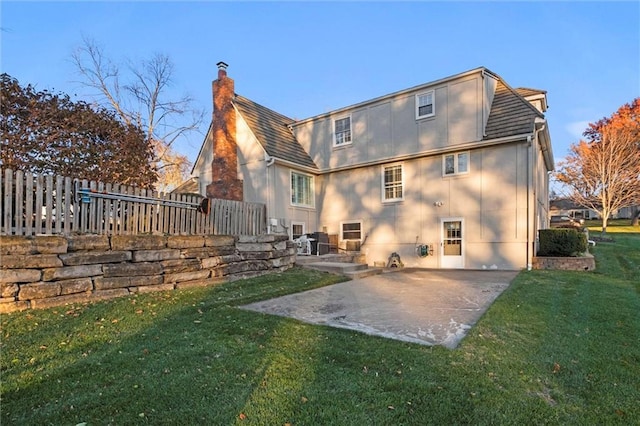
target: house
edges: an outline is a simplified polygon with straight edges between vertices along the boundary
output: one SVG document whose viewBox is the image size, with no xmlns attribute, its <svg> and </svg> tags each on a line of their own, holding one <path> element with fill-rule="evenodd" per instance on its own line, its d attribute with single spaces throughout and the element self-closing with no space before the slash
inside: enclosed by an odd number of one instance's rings
<svg viewBox="0 0 640 426">
<path fill-rule="evenodd" d="M 558 198 L 550 201 L 550 215 L 565 215 L 577 219 L 600 219 L 600 214 L 596 211 L 580 205 L 567 198 Z M 640 211 L 640 206 L 629 206 L 616 209 L 611 212 L 610 219 L 633 219 Z"/>
<path fill-rule="evenodd" d="M 575 219 L 598 219 L 599 217 L 597 212 L 591 209 L 586 208 L 577 204 L 571 200 L 566 198 L 560 198 L 556 199 L 550 200 L 550 215 L 557 215 L 568 216 Z"/>
<path fill-rule="evenodd" d="M 227 65 L 221 62 L 213 86 L 214 111 L 211 124 L 191 174 L 198 178 L 200 194 L 213 198 L 224 198 L 264 203 L 267 207 L 270 232 L 287 233 L 293 238 L 312 232 L 325 232 L 343 249 L 361 249 L 370 265 L 387 264 L 392 253 L 399 255 L 403 264 L 410 267 L 486 269 L 520 269 L 530 267 L 536 250 L 537 230 L 548 226 L 548 173 L 555 168 L 548 126 L 544 114 L 547 108 L 546 91 L 527 88 L 512 89 L 500 76 L 482 67 L 382 96 L 302 120 L 294 120 L 235 93 L 234 80 L 227 75 Z"/>
</svg>

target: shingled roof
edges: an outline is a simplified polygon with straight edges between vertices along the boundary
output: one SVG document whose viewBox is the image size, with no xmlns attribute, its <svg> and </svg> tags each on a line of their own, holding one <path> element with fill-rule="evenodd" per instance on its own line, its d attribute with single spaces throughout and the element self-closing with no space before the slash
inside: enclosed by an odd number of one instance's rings
<svg viewBox="0 0 640 426">
<path fill-rule="evenodd" d="M 544 115 L 528 102 L 519 92 L 526 93 L 524 89 L 514 90 L 499 78 L 496 88 L 490 112 L 485 131 L 485 135 L 483 139 L 487 140 L 529 133 L 533 133 L 535 118 L 537 117 L 544 118 Z M 542 93 L 536 90 L 535 94 Z"/>
<path fill-rule="evenodd" d="M 269 156 L 311 168 L 317 169 L 316 165 L 308 154 L 298 142 L 288 127 L 294 120 L 254 102 L 249 99 L 236 94 L 233 103 L 248 125 L 257 139 Z"/>
</svg>

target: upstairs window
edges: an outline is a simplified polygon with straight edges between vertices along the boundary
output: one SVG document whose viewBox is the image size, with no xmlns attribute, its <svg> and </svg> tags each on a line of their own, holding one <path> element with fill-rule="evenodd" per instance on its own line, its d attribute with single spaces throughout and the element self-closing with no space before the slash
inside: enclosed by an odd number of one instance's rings
<svg viewBox="0 0 640 426">
<path fill-rule="evenodd" d="M 334 146 L 340 146 L 352 143 L 351 126 L 351 117 L 346 117 L 339 119 L 334 120 Z"/>
<path fill-rule="evenodd" d="M 434 91 L 431 91 L 416 95 L 416 119 L 419 119 L 434 116 L 435 114 L 435 110 Z"/>
<path fill-rule="evenodd" d="M 462 153 L 451 154 L 447 154 L 443 156 L 443 175 L 448 176 L 468 173 L 469 169 L 469 152 L 460 152 Z"/>
<path fill-rule="evenodd" d="M 383 168 L 382 178 L 383 194 L 383 201 L 398 201 L 403 199 L 403 173 L 402 164 L 395 164 L 397 165 L 385 166 Z"/>
<path fill-rule="evenodd" d="M 314 180 L 312 176 L 291 171 L 291 204 L 299 206 L 310 207 L 314 207 Z"/>
</svg>

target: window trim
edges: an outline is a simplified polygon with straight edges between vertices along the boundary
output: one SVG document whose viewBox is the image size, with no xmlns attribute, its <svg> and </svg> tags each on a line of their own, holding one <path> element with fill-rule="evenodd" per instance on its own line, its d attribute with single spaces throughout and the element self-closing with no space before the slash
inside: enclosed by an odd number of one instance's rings
<svg viewBox="0 0 640 426">
<path fill-rule="evenodd" d="M 443 154 L 442 157 L 442 177 L 448 177 L 457 176 L 469 174 L 470 170 L 470 151 L 461 151 L 459 152 Z M 454 169 L 453 173 L 446 173 L 446 160 L 448 156 L 454 156 Z M 459 155 L 466 155 L 467 161 L 467 166 L 465 171 L 459 171 Z"/>
<path fill-rule="evenodd" d="M 293 232 L 294 226 L 301 225 L 302 227 L 302 231 L 303 231 L 301 235 L 306 235 L 306 224 L 305 222 L 295 221 L 291 221 L 290 228 L 291 230 L 290 237 L 293 241 L 294 239 L 294 234 Z"/>
<path fill-rule="evenodd" d="M 346 220 L 340 222 L 340 236 L 339 234 L 340 241 L 358 241 L 362 242 L 363 240 L 363 221 L 361 220 Z M 358 239 L 345 239 L 344 236 L 344 228 L 343 228 L 345 224 L 355 224 L 355 223 L 359 224 L 360 230 L 360 238 Z"/>
<path fill-rule="evenodd" d="M 422 92 L 415 95 L 415 112 L 416 120 L 433 117 L 435 116 L 436 107 L 435 96 L 435 90 L 427 90 L 429 91 Z M 429 95 L 431 93 L 431 99 L 432 111 L 430 114 L 420 115 L 420 107 L 419 103 L 420 97 Z"/>
<path fill-rule="evenodd" d="M 383 203 L 392 203 L 397 202 L 404 201 L 405 191 L 405 171 L 404 162 L 396 163 L 381 165 L 381 199 Z M 400 188 L 401 188 L 402 196 L 398 198 L 386 198 L 386 190 L 385 173 L 386 169 L 400 166 L 401 173 Z"/>
<path fill-rule="evenodd" d="M 300 207 L 311 208 L 315 208 L 315 176 L 295 170 L 290 170 L 290 183 L 289 187 L 290 189 L 290 195 L 289 200 L 291 206 Z M 295 203 L 293 200 L 294 190 L 292 186 L 293 180 L 293 175 L 295 174 L 301 176 L 310 177 L 310 188 L 311 192 L 310 196 L 311 200 L 311 204 Z"/>
<path fill-rule="evenodd" d="M 353 125 L 352 114 L 347 114 L 349 115 L 345 115 L 339 116 L 334 118 L 332 124 L 332 145 L 334 148 L 347 146 L 352 144 L 353 140 Z M 337 143 L 337 137 L 336 126 L 337 122 L 348 118 L 349 120 L 349 137 L 350 137 L 348 142 Z"/>
</svg>

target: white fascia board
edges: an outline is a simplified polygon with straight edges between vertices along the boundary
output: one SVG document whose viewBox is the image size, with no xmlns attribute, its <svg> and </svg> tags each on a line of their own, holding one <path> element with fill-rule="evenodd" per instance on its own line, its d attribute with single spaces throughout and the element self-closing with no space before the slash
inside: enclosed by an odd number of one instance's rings
<svg viewBox="0 0 640 426">
<path fill-rule="evenodd" d="M 200 149 L 193 164 L 190 174 L 193 175 L 194 171 L 200 160 L 203 152 L 203 150 L 207 142 L 210 133 L 212 129 L 213 120 L 212 120 L 206 133 L 202 144 L 201 145 Z"/>
<path fill-rule="evenodd" d="M 464 77 L 482 72 L 494 77 L 499 78 L 498 76 L 484 67 L 480 67 L 465 72 L 430 82 L 415 86 L 368 100 L 342 108 L 334 110 L 304 119 L 296 121 L 289 126 L 296 127 L 299 125 L 312 121 L 323 119 L 338 114 L 342 114 L 348 111 L 364 107 L 364 106 L 380 102 L 384 100 L 418 91 L 422 91 L 426 89 L 446 83 L 453 80 L 459 79 Z"/>
</svg>

